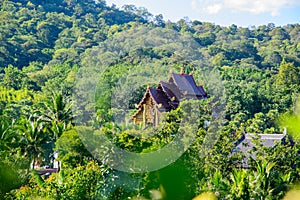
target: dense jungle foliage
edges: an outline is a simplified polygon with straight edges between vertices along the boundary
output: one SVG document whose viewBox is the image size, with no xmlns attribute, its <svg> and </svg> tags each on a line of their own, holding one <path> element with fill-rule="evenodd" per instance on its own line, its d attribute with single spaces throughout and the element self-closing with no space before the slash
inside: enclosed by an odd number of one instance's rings
<svg viewBox="0 0 300 200">
<path fill-rule="evenodd" d="M 153 16 L 147 9 L 128 5 L 121 8 L 107 6 L 105 0 L 1 0 L 0 5 L 0 180 L 0 199 L 178 199 L 205 199 L 283 199 L 289 190 L 297 190 L 300 174 L 299 139 L 293 133 L 299 133 L 299 117 L 294 114 L 297 109 L 296 104 L 300 89 L 300 24 L 277 26 L 272 23 L 255 27 L 220 26 L 216 24 L 185 18 L 177 22 L 165 21 L 162 15 Z M 156 86 L 158 80 L 165 80 L 170 70 L 179 72 L 182 65 L 186 73 L 193 73 L 197 83 L 203 84 L 211 98 L 200 102 L 184 102 L 181 107 L 166 114 L 162 123 L 157 129 L 138 127 L 124 128 L 124 124 L 115 122 L 116 114 L 121 110 L 112 108 L 112 100 L 125 76 L 129 77 L 136 73 L 149 78 L 139 85 L 142 78 L 136 77 L 123 90 L 132 92 L 126 99 L 129 109 L 124 115 L 130 116 L 143 96 L 147 85 Z M 187 115 L 184 105 L 202 111 L 189 114 L 195 121 L 197 130 L 193 132 L 193 142 L 176 162 L 155 171 L 139 173 L 124 172 L 112 168 L 105 162 L 106 158 L 96 159 L 94 153 L 100 150 L 94 146 L 101 145 L 98 129 L 117 146 L 130 152 L 147 153 L 161 148 L 173 140 L 180 130 L 180 119 Z M 264 134 L 278 134 L 283 132 L 286 125 L 289 136 L 285 142 L 272 148 L 263 147 L 258 138 L 252 152 L 257 156 L 250 160 L 248 169 L 241 168 L 240 163 L 244 155 L 240 153 L 233 153 L 236 142 L 244 133 Z M 211 106 L 222 102 L 222 118 L 212 133 L 217 136 L 211 148 L 202 148 L 208 131 L 207 124 L 213 118 Z M 53 167 L 54 153 L 58 153 L 60 171 L 42 177 L 32 169 L 44 166 Z M 206 69 L 218 75 L 222 83 L 221 96 L 213 95 L 214 81 L 205 71 Z M 85 90 L 92 82 L 98 84 L 93 104 L 83 98 L 90 90 Z M 89 134 L 86 142 L 77 132 Z M 86 149 L 85 142 L 94 143 L 93 148 Z M 97 152 L 102 156 L 108 154 L 108 150 Z M 144 136 L 134 137 L 136 132 L 142 132 Z M 186 51 L 193 51 L 193 55 L 185 55 Z M 99 74 L 97 80 L 90 74 Z M 186 131 L 194 126 L 186 125 Z M 125 91 L 120 97 L 127 97 Z M 149 34 L 149 38 L 142 37 Z"/>
</svg>

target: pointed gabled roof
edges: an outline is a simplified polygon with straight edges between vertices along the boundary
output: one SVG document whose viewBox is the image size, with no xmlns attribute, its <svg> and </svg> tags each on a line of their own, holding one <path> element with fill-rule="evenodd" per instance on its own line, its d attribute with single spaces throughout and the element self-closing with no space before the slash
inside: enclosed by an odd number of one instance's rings
<svg viewBox="0 0 300 200">
<path fill-rule="evenodd" d="M 206 97 L 207 95 L 202 86 L 197 86 L 193 77 L 193 75 L 185 74 L 180 74 L 172 73 L 169 82 L 173 82 L 184 95 L 195 96 L 198 98 L 201 97 Z"/>
<path fill-rule="evenodd" d="M 178 101 L 178 98 L 179 100 L 181 94 L 180 93 L 180 92 L 177 87 L 174 87 L 174 85 L 172 85 L 163 81 L 159 81 L 161 82 L 159 83 L 158 88 L 161 88 L 166 94 L 169 98 L 170 99 L 174 98 L 174 101 Z"/>
<path fill-rule="evenodd" d="M 204 89 L 203 86 L 198 86 L 197 85 L 198 89 L 202 95 L 200 96 L 207 97 L 207 94 Z"/>
<path fill-rule="evenodd" d="M 185 98 L 188 99 L 202 99 L 208 96 L 202 86 L 197 86 L 195 81 L 192 75 L 184 74 L 183 72 L 179 74 L 173 73 L 172 72 L 169 82 L 160 81 L 157 88 L 152 88 L 148 87 L 146 92 L 145 92 L 144 96 L 138 105 L 138 111 L 132 116 L 135 117 L 143 109 L 142 104 L 146 103 L 146 100 L 150 97 L 156 105 L 156 107 L 161 112 L 167 112 L 178 107 L 180 101 Z"/>
<path fill-rule="evenodd" d="M 172 108 L 169 103 L 170 100 L 169 99 L 166 95 L 162 90 L 158 89 L 149 88 L 149 93 L 150 91 L 151 96 L 157 105 L 159 105 L 158 109 L 164 111 L 170 111 Z"/>
<path fill-rule="evenodd" d="M 145 103 L 146 100 L 148 95 L 150 96 L 158 107 L 159 110 L 165 112 L 165 111 L 169 111 L 173 108 L 172 107 L 169 103 L 170 100 L 162 90 L 157 88 L 158 89 L 156 89 L 149 87 L 148 87 L 146 92 L 144 95 L 144 96 L 138 105 L 139 108 L 137 112 L 136 113 L 135 112 L 133 116 L 134 118 L 137 114 L 142 108 L 141 104 Z"/>
<path fill-rule="evenodd" d="M 177 89 L 176 85 L 167 83 L 162 81 L 161 80 L 157 88 L 162 90 L 168 98 L 169 105 L 173 108 L 171 109 L 176 109 L 178 107 L 179 103 L 179 99 L 183 98 L 182 97 L 182 95 L 178 88 Z"/>
</svg>

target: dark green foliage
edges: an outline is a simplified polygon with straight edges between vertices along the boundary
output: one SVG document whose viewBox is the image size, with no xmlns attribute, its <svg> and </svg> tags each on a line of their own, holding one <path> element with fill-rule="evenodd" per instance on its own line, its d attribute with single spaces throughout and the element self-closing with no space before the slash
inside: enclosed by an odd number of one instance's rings
<svg viewBox="0 0 300 200">
<path fill-rule="evenodd" d="M 27 75 L 17 68 L 12 66 L 13 65 L 9 65 L 8 67 L 4 69 L 5 76 L 4 74 L 3 79 L 3 80 L 1 84 L 2 86 L 7 88 L 9 89 L 13 89 L 18 90 L 22 88 L 28 88 L 32 89 L 31 85 L 29 85 L 29 79 L 27 76 Z"/>
<path fill-rule="evenodd" d="M 55 199 L 92 199 L 96 197 L 99 189 L 103 183 L 103 179 L 106 173 L 106 169 L 99 166 L 95 161 L 91 161 L 85 165 L 71 168 L 63 170 L 58 173 L 52 174 L 47 180 L 43 181 L 43 183 L 35 185 L 29 185 L 21 187 L 15 194 L 12 192 L 13 199 L 32 199 L 36 198 Z M 36 184 L 36 179 L 40 178 L 35 176 L 34 174 L 31 179 L 31 182 Z"/>
<path fill-rule="evenodd" d="M 62 166 L 65 170 L 65 168 L 70 168 L 85 164 L 87 160 L 92 158 L 91 154 L 87 151 L 83 143 L 82 143 L 76 130 L 69 130 L 65 132 L 64 132 L 60 138 L 55 143 L 56 147 L 55 147 L 58 152 L 59 157 L 58 158 L 59 161 L 62 162 Z"/>
</svg>

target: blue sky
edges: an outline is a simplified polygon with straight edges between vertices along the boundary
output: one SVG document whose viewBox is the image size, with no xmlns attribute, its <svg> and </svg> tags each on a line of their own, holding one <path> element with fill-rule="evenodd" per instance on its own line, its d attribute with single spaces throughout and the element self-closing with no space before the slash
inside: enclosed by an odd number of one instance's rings
<svg viewBox="0 0 300 200">
<path fill-rule="evenodd" d="M 197 20 L 207 22 L 212 22 L 224 26 L 228 26 L 232 24 L 235 24 L 239 26 L 247 27 L 252 25 L 259 26 L 257 25 L 267 24 L 271 22 L 278 26 L 296 23 L 300 23 L 300 0 L 106 0 L 108 6 L 114 4 L 118 7 L 121 7 L 125 4 L 134 5 L 138 7 L 144 7 L 148 9 L 148 11 L 154 15 L 161 14 L 163 15 L 165 20 L 169 20 L 176 22 L 184 17 L 188 17 L 192 20 Z"/>
</svg>

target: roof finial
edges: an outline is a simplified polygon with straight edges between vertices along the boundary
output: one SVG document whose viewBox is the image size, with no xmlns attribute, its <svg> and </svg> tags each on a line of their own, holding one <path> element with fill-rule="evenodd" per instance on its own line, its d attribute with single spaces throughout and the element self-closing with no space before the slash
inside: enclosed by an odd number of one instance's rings
<svg viewBox="0 0 300 200">
<path fill-rule="evenodd" d="M 181 66 L 180 75 L 183 75 L 184 73 L 184 67 L 182 67 Z"/>
</svg>

